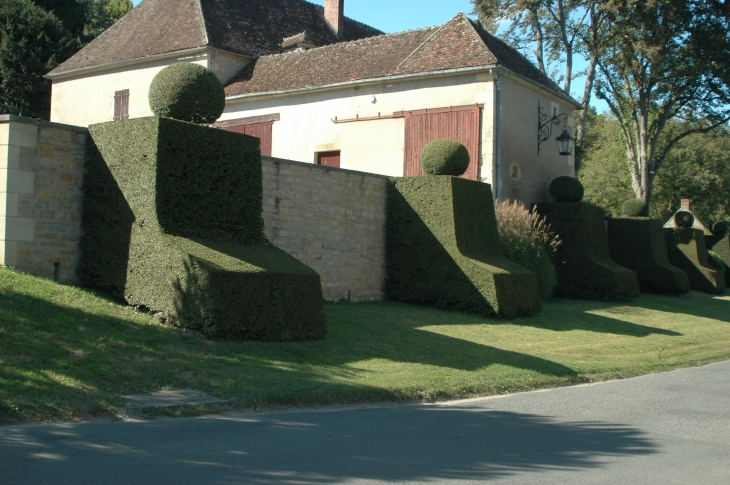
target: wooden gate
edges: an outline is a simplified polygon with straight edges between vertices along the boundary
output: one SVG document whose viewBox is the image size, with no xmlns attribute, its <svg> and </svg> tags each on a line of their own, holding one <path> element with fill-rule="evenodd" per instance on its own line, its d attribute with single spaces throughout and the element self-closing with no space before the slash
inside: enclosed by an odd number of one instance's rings
<svg viewBox="0 0 730 485">
<path fill-rule="evenodd" d="M 213 126 L 224 130 L 245 134 L 259 138 L 261 143 L 260 148 L 262 156 L 271 156 L 272 152 L 272 133 L 273 123 L 281 118 L 278 113 L 273 115 L 267 115 L 256 117 L 244 118 L 233 120 L 229 120 L 215 123 Z"/>
<path fill-rule="evenodd" d="M 467 147 L 470 157 L 470 165 L 462 177 L 473 180 L 479 180 L 479 148 L 481 128 L 481 113 L 482 107 L 478 105 L 465 106 L 404 112 L 405 119 L 404 176 L 413 176 L 424 175 L 420 163 L 420 152 L 427 143 L 435 139 L 450 139 L 458 141 Z"/>
</svg>

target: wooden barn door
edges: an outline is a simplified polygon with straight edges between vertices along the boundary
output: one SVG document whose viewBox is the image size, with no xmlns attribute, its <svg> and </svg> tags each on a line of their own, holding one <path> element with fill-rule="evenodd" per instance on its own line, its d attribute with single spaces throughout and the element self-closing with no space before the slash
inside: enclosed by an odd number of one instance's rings
<svg viewBox="0 0 730 485">
<path fill-rule="evenodd" d="M 479 147 L 481 127 L 481 107 L 477 105 L 405 112 L 405 135 L 404 176 L 413 176 L 424 175 L 420 163 L 420 152 L 427 143 L 435 139 L 450 139 L 458 141 L 467 147 L 470 157 L 470 165 L 462 177 L 473 180 L 478 180 L 479 152 Z"/>
<path fill-rule="evenodd" d="M 273 114 L 256 117 L 244 118 L 219 122 L 215 123 L 213 126 L 220 129 L 245 134 L 259 138 L 261 143 L 260 148 L 262 156 L 271 156 L 272 152 L 272 133 L 273 123 L 280 119 L 279 114 Z"/>
</svg>

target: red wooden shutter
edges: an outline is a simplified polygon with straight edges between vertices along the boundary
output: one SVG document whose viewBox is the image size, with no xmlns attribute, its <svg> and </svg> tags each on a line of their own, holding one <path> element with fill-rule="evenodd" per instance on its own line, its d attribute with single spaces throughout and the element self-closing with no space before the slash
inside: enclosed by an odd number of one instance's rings
<svg viewBox="0 0 730 485">
<path fill-rule="evenodd" d="M 253 136 L 259 138 L 261 143 L 261 155 L 270 157 L 272 153 L 272 132 L 273 122 L 266 122 L 264 123 L 258 123 L 233 126 L 222 126 L 221 129 Z"/>
<path fill-rule="evenodd" d="M 121 120 L 128 119 L 129 115 L 129 90 L 121 90 L 115 92 L 114 101 L 115 101 L 114 110 L 114 120 Z"/>
<path fill-rule="evenodd" d="M 341 158 L 340 151 L 331 151 L 329 152 L 321 152 L 317 153 L 317 164 L 336 168 L 340 168 L 340 164 Z"/>
<path fill-rule="evenodd" d="M 473 180 L 478 180 L 479 154 L 479 146 L 481 126 L 481 107 L 477 105 L 469 106 L 406 112 L 405 119 L 404 176 L 414 176 L 423 175 L 420 164 L 420 152 L 427 143 L 435 139 L 452 139 L 464 144 L 470 155 L 470 165 L 462 177 Z"/>
</svg>

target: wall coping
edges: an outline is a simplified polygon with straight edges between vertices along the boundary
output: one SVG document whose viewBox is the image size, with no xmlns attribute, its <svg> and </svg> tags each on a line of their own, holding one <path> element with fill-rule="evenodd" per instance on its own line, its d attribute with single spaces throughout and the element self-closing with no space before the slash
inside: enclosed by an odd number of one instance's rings
<svg viewBox="0 0 730 485">
<path fill-rule="evenodd" d="M 325 166 L 312 163 L 291 160 L 273 157 L 262 156 L 262 161 L 268 161 L 272 162 L 303 166 L 313 168 L 317 170 L 340 172 L 373 177 L 386 180 L 390 179 L 390 176 L 361 171 Z"/>
<path fill-rule="evenodd" d="M 64 129 L 81 133 L 88 133 L 88 128 L 65 124 L 58 123 L 37 119 L 5 114 L 0 114 L 0 124 L 14 122 L 26 124 L 30 124 L 38 126 L 54 128 Z"/>
</svg>

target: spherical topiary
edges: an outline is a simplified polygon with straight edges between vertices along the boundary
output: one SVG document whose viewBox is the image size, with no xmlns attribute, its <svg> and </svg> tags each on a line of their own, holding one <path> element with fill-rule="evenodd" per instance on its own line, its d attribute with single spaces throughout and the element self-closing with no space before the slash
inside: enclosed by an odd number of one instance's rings
<svg viewBox="0 0 730 485">
<path fill-rule="evenodd" d="M 470 157 L 466 147 L 457 141 L 446 139 L 437 139 L 431 141 L 425 145 L 420 154 L 421 165 L 424 172 L 430 175 L 444 175 L 461 176 L 467 169 L 470 162 Z"/>
<path fill-rule="evenodd" d="M 694 216 L 690 212 L 684 211 L 679 211 L 674 215 L 675 222 L 678 227 L 688 228 L 693 226 L 694 222 Z"/>
<path fill-rule="evenodd" d="M 644 201 L 640 199 L 629 199 L 624 202 L 621 207 L 621 215 L 628 217 L 648 217 L 649 209 L 648 205 Z"/>
<path fill-rule="evenodd" d="M 728 226 L 726 222 L 722 221 L 714 222 L 711 226 L 711 230 L 712 234 L 720 236 L 727 234 L 728 230 Z"/>
<path fill-rule="evenodd" d="M 584 193 L 584 187 L 578 179 L 568 176 L 561 176 L 552 181 L 549 188 L 549 195 L 557 202 L 579 202 L 583 199 Z"/>
<path fill-rule="evenodd" d="M 151 110 L 158 116 L 165 117 L 201 124 L 207 124 L 215 122 L 223 111 L 225 104 L 225 94 L 222 84 L 213 72 L 202 66 L 191 63 L 178 63 L 166 67 L 156 75 L 151 84 L 148 97 Z"/>
</svg>

